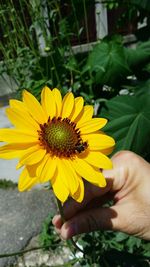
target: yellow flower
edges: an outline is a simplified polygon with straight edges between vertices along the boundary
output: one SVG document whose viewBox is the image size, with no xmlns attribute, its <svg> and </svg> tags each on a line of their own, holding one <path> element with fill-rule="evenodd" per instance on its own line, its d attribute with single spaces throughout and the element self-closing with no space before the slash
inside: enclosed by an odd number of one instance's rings
<svg viewBox="0 0 150 267">
<path fill-rule="evenodd" d="M 82 97 L 78 97 L 74 98 L 73 94 L 70 92 L 65 95 L 63 99 L 58 89 L 50 90 L 47 86 L 43 88 L 41 95 L 41 105 L 32 94 L 25 90 L 23 93 L 23 101 L 14 100 L 10 100 L 10 107 L 6 109 L 6 113 L 10 121 L 15 125 L 15 129 L 0 129 L 0 140 L 8 143 L 0 148 L 0 157 L 6 159 L 19 158 L 18 168 L 25 166 L 20 176 L 18 187 L 20 191 L 28 190 L 37 183 L 51 182 L 56 197 L 63 202 L 70 196 L 80 203 L 83 199 L 84 193 L 84 187 L 83 178 L 91 183 L 100 187 L 105 187 L 106 183 L 105 178 L 99 169 L 108 169 L 112 168 L 112 162 L 106 155 L 112 151 L 114 144 L 114 140 L 99 130 L 108 122 L 103 118 L 92 118 L 93 114 L 93 107 L 89 105 L 84 106 L 84 102 Z"/>
</svg>

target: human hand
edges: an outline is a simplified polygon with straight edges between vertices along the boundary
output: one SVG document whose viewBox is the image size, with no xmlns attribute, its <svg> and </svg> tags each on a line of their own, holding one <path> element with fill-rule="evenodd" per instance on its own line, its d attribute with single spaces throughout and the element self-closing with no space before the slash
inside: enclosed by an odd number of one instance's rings
<svg viewBox="0 0 150 267">
<path fill-rule="evenodd" d="M 150 164 L 144 160 L 144 159 L 132 152 L 126 151 L 120 151 L 112 157 L 113 165 L 113 170 L 104 170 L 103 173 L 107 180 L 107 186 L 104 188 L 100 188 L 88 183 L 85 183 L 85 196 L 82 203 L 78 203 L 71 199 L 65 202 L 63 208 L 66 221 L 67 222 L 63 223 L 60 215 L 56 215 L 53 219 L 53 223 L 57 231 L 63 239 L 67 239 L 73 236 L 81 233 L 85 233 L 103 229 L 109 230 L 120 231 L 145 239 L 150 240 L 150 168 Z M 113 205 L 110 207 L 103 207 L 103 204 L 109 200 L 113 200 Z"/>
</svg>

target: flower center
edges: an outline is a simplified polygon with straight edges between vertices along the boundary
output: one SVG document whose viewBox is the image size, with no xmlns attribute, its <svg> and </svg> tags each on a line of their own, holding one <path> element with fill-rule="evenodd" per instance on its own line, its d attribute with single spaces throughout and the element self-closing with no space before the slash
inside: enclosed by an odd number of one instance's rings
<svg viewBox="0 0 150 267">
<path fill-rule="evenodd" d="M 67 118 L 62 119 L 61 117 L 57 118 L 55 116 L 52 120 L 49 118 L 47 123 L 39 125 L 41 129 L 42 130 L 38 131 L 39 135 L 39 139 L 42 146 L 43 145 L 46 149 L 49 154 L 54 155 L 61 157 L 71 157 L 75 155 L 76 153 L 80 153 L 84 151 L 87 147 L 87 142 L 83 142 L 80 136 L 80 132 L 79 129 L 76 129 L 76 123 L 72 122 Z"/>
</svg>

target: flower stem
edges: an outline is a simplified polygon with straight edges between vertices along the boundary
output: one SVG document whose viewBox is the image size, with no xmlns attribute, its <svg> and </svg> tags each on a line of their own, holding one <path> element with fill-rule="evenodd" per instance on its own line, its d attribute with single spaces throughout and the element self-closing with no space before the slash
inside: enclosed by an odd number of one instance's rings
<svg viewBox="0 0 150 267">
<path fill-rule="evenodd" d="M 22 255 L 28 252 L 41 249 L 48 248 L 50 247 L 48 246 L 42 246 L 40 247 L 36 247 L 29 249 L 16 252 L 10 253 L 6 254 L 8 253 L 4 254 L 0 254 L 0 258 L 12 257 L 13 256 Z"/>
<path fill-rule="evenodd" d="M 63 223 L 66 221 L 64 215 L 63 208 L 61 203 L 59 199 L 57 197 L 56 200 L 57 198 L 57 203 L 58 207 L 62 220 Z M 70 244 L 71 244 L 78 250 L 84 254 L 84 251 L 77 245 L 73 239 L 74 238 L 70 238 L 67 243 L 68 243 L 68 244 L 70 248 Z"/>
</svg>

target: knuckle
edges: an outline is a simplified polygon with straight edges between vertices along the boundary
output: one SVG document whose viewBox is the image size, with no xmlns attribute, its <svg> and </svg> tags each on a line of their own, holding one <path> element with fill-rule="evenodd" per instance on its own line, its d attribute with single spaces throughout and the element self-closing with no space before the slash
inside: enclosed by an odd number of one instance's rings
<svg viewBox="0 0 150 267">
<path fill-rule="evenodd" d="M 115 154 L 112 158 L 112 159 L 115 164 L 115 162 L 119 163 L 118 162 L 122 165 L 125 165 L 130 163 L 131 164 L 137 164 L 141 161 L 141 157 L 136 154 L 133 152 L 125 150 L 121 151 L 120 151 Z"/>
</svg>

